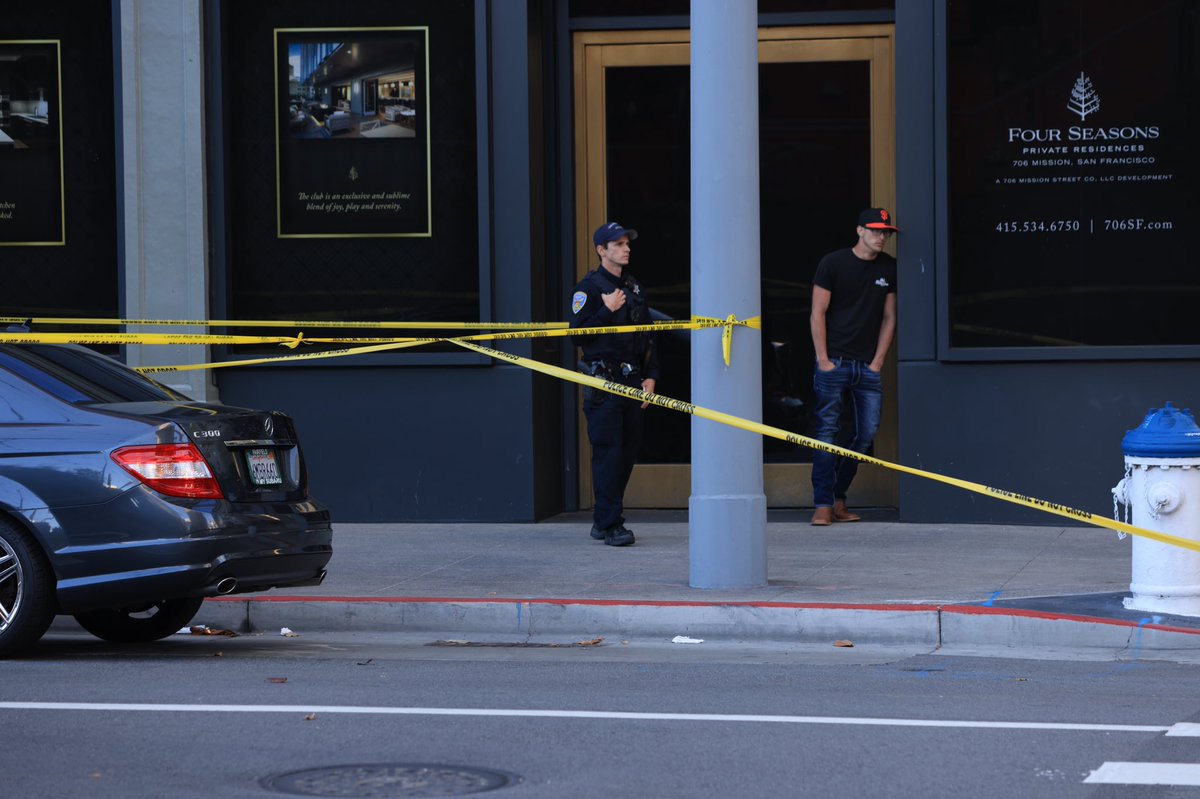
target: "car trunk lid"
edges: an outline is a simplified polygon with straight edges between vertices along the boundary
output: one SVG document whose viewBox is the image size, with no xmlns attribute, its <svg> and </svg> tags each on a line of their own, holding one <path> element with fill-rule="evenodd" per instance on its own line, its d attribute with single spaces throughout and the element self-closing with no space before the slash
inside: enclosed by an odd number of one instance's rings
<svg viewBox="0 0 1200 799">
<path fill-rule="evenodd" d="M 308 497 L 307 474 L 293 421 L 285 414 L 275 411 L 262 411 L 207 403 L 138 402 L 93 406 L 141 416 L 149 420 L 169 422 L 200 450 L 227 499 L 236 502 L 298 501 Z"/>
</svg>

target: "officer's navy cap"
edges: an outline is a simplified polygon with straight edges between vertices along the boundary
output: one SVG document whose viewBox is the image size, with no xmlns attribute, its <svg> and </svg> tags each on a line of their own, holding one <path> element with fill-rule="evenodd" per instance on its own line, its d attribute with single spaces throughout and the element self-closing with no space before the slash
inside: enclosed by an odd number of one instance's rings
<svg viewBox="0 0 1200 799">
<path fill-rule="evenodd" d="M 619 223 L 613 222 L 609 222 L 600 227 L 594 232 L 593 237 L 594 246 L 603 246 L 624 236 L 628 236 L 630 240 L 636 239 L 638 235 L 636 230 L 623 228 Z"/>
</svg>

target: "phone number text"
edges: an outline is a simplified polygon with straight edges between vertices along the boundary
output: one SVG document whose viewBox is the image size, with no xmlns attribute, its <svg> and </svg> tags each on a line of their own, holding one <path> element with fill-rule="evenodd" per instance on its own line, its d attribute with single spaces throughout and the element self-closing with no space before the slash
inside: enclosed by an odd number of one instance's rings
<svg viewBox="0 0 1200 799">
<path fill-rule="evenodd" d="M 1173 230 L 1173 220 L 1150 220 L 1143 218 L 1112 219 L 1066 220 L 1061 219 L 1049 220 L 1008 220 L 997 222 L 994 227 L 995 232 L 1005 234 L 1059 233 L 1089 232 L 1162 231 Z"/>
</svg>

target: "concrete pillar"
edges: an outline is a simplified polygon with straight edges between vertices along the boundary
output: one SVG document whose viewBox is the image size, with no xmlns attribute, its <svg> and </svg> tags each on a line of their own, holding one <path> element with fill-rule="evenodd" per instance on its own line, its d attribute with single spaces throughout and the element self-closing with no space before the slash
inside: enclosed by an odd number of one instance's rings
<svg viewBox="0 0 1200 799">
<path fill-rule="evenodd" d="M 741 0 L 693 0 L 691 7 L 691 306 L 694 315 L 747 318 L 760 315 L 760 268 L 757 5 Z M 691 421 L 692 462 L 689 507 L 690 585 L 699 588 L 729 588 L 766 585 L 766 501 L 763 489 L 761 436 L 695 417 Z M 720 333 L 713 330 L 692 332 L 691 379 L 694 403 L 756 421 L 762 421 L 761 332 L 739 327 L 734 332 L 730 366 L 724 366 Z"/>
<path fill-rule="evenodd" d="M 121 0 L 120 15 L 124 223 L 124 298 L 122 314 L 127 318 L 208 319 L 207 226 L 204 149 L 205 125 L 202 86 L 201 0 Z M 126 351 L 126 362 L 133 366 L 207 362 L 209 348 L 193 346 L 129 346 Z M 160 374 L 157 379 L 197 399 L 216 399 L 215 387 L 209 370 Z M 197 328 L 166 329 L 162 327 L 134 329 L 130 332 L 206 332 Z"/>
</svg>

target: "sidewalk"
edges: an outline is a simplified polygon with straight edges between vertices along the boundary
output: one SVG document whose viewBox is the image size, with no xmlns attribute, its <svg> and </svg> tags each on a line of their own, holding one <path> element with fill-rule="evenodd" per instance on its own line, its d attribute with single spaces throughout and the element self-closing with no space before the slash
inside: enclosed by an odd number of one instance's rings
<svg viewBox="0 0 1200 799">
<path fill-rule="evenodd" d="M 772 511 L 768 519 L 768 586 L 714 590 L 690 589 L 686 514 L 681 511 L 631 512 L 627 524 L 638 536 L 634 547 L 614 548 L 590 539 L 588 513 L 568 514 L 535 524 L 337 524 L 328 576 L 323 586 L 208 600 L 196 622 L 245 629 L 420 631 L 481 641 L 518 641 L 534 635 L 574 641 L 598 636 L 672 639 L 676 635 L 715 641 L 748 640 L 829 644 L 843 638 L 862 644 L 1078 649 L 1113 658 L 1200 656 L 1200 619 L 1124 610 L 1120 598 L 1129 595 L 1131 539 L 1118 540 L 1114 532 L 1091 527 L 906 524 L 892 521 L 892 511 L 864 511 L 864 522 L 816 528 L 807 524 L 811 511 Z"/>
</svg>

